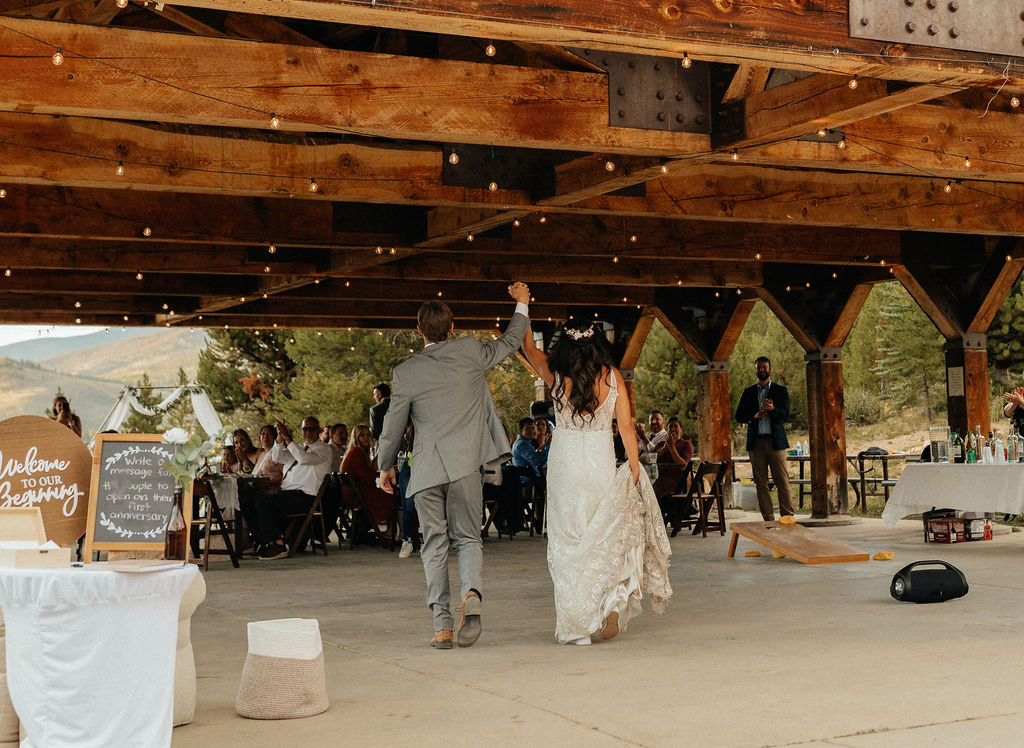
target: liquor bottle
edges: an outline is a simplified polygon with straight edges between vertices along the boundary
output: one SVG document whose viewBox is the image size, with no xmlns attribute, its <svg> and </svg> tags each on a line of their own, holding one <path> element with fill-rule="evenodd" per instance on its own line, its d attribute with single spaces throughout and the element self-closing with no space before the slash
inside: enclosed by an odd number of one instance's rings
<svg viewBox="0 0 1024 748">
<path fill-rule="evenodd" d="M 988 464 L 996 464 L 995 451 L 995 439 L 992 431 L 989 431 L 986 443 L 986 454 L 988 458 Z"/>
<path fill-rule="evenodd" d="M 182 511 L 183 489 L 175 486 L 172 508 L 170 513 L 166 531 L 165 540 L 164 559 L 187 561 L 187 530 Z"/>
<path fill-rule="evenodd" d="M 954 463 L 964 463 L 965 455 L 964 443 L 956 431 L 952 431 L 950 439 L 950 454 Z"/>
<path fill-rule="evenodd" d="M 965 448 L 965 462 L 969 464 L 974 464 L 977 460 L 976 441 L 973 432 L 968 430 Z"/>
</svg>

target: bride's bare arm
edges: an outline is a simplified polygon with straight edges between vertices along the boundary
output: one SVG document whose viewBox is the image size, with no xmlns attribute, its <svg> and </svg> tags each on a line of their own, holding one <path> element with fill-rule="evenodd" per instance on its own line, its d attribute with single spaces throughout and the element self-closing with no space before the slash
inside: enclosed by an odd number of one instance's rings
<svg viewBox="0 0 1024 748">
<path fill-rule="evenodd" d="M 627 425 L 632 423 L 632 415 L 630 411 L 629 402 L 622 376 L 618 369 L 613 368 L 612 372 L 616 380 L 616 386 L 619 392 L 615 405 L 615 414 L 619 427 L 619 432 L 631 470 L 634 483 L 638 482 L 640 467 L 637 437 L 634 430 Z"/>
<path fill-rule="evenodd" d="M 549 387 L 553 384 L 553 376 L 548 367 L 546 354 L 537 347 L 533 338 L 532 326 L 527 329 L 523 340 L 522 349 L 524 354 L 536 371 Z"/>
</svg>

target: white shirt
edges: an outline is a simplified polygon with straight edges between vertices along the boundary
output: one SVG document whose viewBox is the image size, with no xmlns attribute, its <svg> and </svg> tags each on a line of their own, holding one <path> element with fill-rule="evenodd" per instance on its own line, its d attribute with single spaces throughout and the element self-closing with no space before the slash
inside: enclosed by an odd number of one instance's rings
<svg viewBox="0 0 1024 748">
<path fill-rule="evenodd" d="M 276 441 L 272 451 L 272 459 L 286 467 L 280 490 L 298 490 L 311 496 L 316 495 L 324 478 L 331 470 L 333 451 L 330 446 L 317 439 L 313 444 L 299 444 L 293 440 L 286 446 Z"/>
<path fill-rule="evenodd" d="M 657 452 L 657 447 L 668 439 L 668 433 L 666 429 L 662 430 L 654 434 L 649 435 L 649 440 L 648 444 L 640 449 L 640 457 L 656 458 Z"/>
</svg>

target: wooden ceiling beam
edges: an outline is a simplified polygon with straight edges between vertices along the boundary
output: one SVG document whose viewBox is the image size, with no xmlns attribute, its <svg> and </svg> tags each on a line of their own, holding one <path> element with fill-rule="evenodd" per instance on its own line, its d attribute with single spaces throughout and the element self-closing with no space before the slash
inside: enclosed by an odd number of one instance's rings
<svg viewBox="0 0 1024 748">
<path fill-rule="evenodd" d="M 533 0 L 507 0 L 476 10 L 457 0 L 393 0 L 385 4 L 328 0 L 181 0 L 178 4 L 359 25 L 517 41 L 525 41 L 679 57 L 686 51 L 692 58 L 717 61 L 758 63 L 790 69 L 827 70 L 846 74 L 946 84 L 969 84 L 1000 79 L 1002 65 L 985 54 L 851 38 L 847 3 L 780 3 L 776 0 L 745 0 L 741 5 L 733 2 L 695 3 L 596 4 L 572 0 L 552 0 L 539 5 Z"/>
<path fill-rule="evenodd" d="M 707 135 L 610 127 L 606 75 L 272 44 L 7 18 L 0 29 L 0 47 L 6 51 L 0 62 L 0 109 L 270 130 L 271 113 L 279 115 L 281 130 L 332 132 L 401 139 L 662 156 L 707 149 Z M 65 63 L 58 68 L 48 63 L 58 44 L 64 49 Z"/>
<path fill-rule="evenodd" d="M 855 89 L 849 86 L 851 79 L 847 76 L 817 74 L 752 95 L 743 100 L 743 135 L 715 143 L 720 147 L 741 147 L 800 137 L 823 129 L 828 130 L 954 93 L 958 88 L 928 84 L 894 87 L 888 81 L 875 79 L 858 80 Z"/>
<path fill-rule="evenodd" d="M 743 63 L 738 66 L 728 87 L 722 98 L 723 104 L 741 100 L 752 95 L 760 93 L 764 90 L 771 72 L 772 67 L 765 65 L 758 65 Z"/>
<path fill-rule="evenodd" d="M 350 330 L 359 329 L 382 330 L 405 330 L 414 331 L 416 327 L 416 318 L 375 318 L 363 316 L 344 317 L 322 316 L 285 316 L 281 315 L 253 316 L 243 316 L 224 313 L 207 315 L 199 323 L 193 320 L 161 323 L 157 326 L 164 326 L 251 329 L 295 329 Z M 496 334 L 507 327 L 509 320 L 507 315 L 498 323 L 492 318 L 478 319 L 454 317 L 454 326 L 457 331 L 488 331 Z M 152 321 L 143 323 L 152 327 Z"/>
<path fill-rule="evenodd" d="M 73 295 L 111 295 L 120 296 L 125 294 L 150 295 L 161 297 L 184 296 L 193 297 L 210 293 L 241 295 L 254 292 L 255 284 L 248 279 L 237 276 L 202 276 L 183 274 L 142 273 L 142 279 L 137 278 L 138 271 L 125 272 L 115 269 L 105 272 L 74 270 L 44 270 L 20 268 L 9 277 L 4 277 L 0 286 L 4 293 L 17 294 L 46 292 Z"/>
<path fill-rule="evenodd" d="M 392 299 L 360 300 L 334 299 L 315 302 L 275 298 L 266 300 L 258 299 L 232 308 L 228 313 L 238 317 L 247 316 L 272 317 L 276 315 L 288 317 L 350 317 L 363 316 L 383 318 L 415 319 L 422 303 Z M 507 320 L 514 305 L 466 301 L 447 299 L 447 303 L 456 317 L 480 319 L 489 319 L 493 322 L 501 318 Z M 554 303 L 534 303 L 530 305 L 531 314 L 539 319 L 549 317 L 564 319 L 568 314 L 566 305 L 553 299 Z"/>
<path fill-rule="evenodd" d="M 946 193 L 947 179 L 916 176 L 868 175 L 823 171 L 795 171 L 743 163 L 707 165 L 649 181 L 643 196 L 602 195 L 576 203 L 569 210 L 631 216 L 758 222 L 826 226 L 840 226 L 894 230 L 913 229 L 926 231 L 1004 235 L 1024 235 L 1024 184 L 965 181 L 951 185 Z"/>
</svg>

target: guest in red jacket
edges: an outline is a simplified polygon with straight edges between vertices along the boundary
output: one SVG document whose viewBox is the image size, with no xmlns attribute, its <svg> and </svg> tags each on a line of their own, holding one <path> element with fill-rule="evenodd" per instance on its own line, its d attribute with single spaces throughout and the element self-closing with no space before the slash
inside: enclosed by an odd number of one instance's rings
<svg viewBox="0 0 1024 748">
<path fill-rule="evenodd" d="M 341 472 L 351 476 L 367 504 L 370 512 L 372 521 L 378 524 L 387 521 L 395 501 L 395 496 L 385 492 L 376 486 L 376 464 L 370 460 L 370 450 L 372 439 L 372 433 L 368 425 L 360 424 L 353 429 L 350 444 L 341 466 Z M 343 487 L 343 497 L 346 506 L 353 506 L 354 498 L 349 487 Z"/>
</svg>

